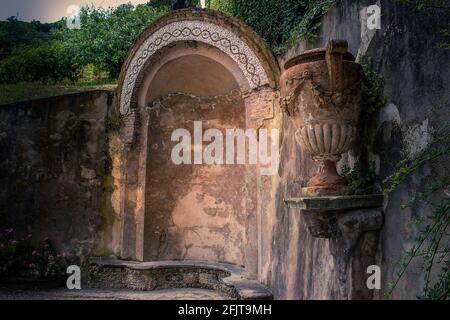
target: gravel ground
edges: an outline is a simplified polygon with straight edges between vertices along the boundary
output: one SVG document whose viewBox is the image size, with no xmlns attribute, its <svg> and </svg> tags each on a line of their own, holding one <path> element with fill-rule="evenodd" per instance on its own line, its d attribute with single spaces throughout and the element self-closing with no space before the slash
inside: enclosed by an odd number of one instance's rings
<svg viewBox="0 0 450 320">
<path fill-rule="evenodd" d="M 51 289 L 45 290 L 22 290 L 6 288 L 0 288 L 0 300 L 225 300 L 228 298 L 219 292 L 210 290 L 200 289 L 169 289 L 150 291 L 109 290 L 88 289 L 84 290 Z"/>
</svg>

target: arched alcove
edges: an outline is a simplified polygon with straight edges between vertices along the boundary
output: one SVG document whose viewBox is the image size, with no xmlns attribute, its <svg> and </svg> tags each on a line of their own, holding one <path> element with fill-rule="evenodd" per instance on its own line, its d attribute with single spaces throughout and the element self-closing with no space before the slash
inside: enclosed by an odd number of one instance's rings
<svg viewBox="0 0 450 320">
<path fill-rule="evenodd" d="M 238 129 L 257 128 L 265 116 L 255 119 L 253 114 L 260 115 L 259 108 L 265 111 L 273 107 L 278 85 L 278 67 L 270 52 L 256 34 L 240 22 L 211 11 L 199 10 L 180 10 L 162 18 L 146 30 L 130 51 L 119 78 L 119 109 L 123 120 L 122 139 L 126 147 L 123 156 L 123 183 L 121 189 L 121 257 L 142 260 L 199 260 L 226 262 L 244 266 L 252 277 L 256 277 L 258 265 L 257 188 L 256 182 L 257 165 L 207 165 L 203 164 L 175 165 L 170 157 L 175 142 L 171 141 L 171 133 L 176 129 L 187 129 L 194 136 L 194 122 L 202 121 L 203 131 L 211 127 L 225 133 L 225 129 Z"/>
<path fill-rule="evenodd" d="M 246 210 L 244 193 L 239 191 L 249 188 L 256 195 L 256 185 L 250 185 L 245 178 L 246 172 L 255 172 L 255 168 L 247 168 L 243 165 L 175 164 L 171 160 L 171 151 L 178 142 L 170 140 L 172 133 L 178 129 L 186 129 L 191 135 L 192 144 L 194 136 L 194 122 L 201 123 L 202 133 L 209 129 L 218 129 L 225 138 L 227 128 L 245 129 L 245 106 L 240 87 L 230 68 L 235 66 L 229 58 L 216 48 L 197 43 L 195 47 L 186 47 L 185 43 L 179 42 L 164 50 L 164 58 L 159 59 L 159 63 L 150 64 L 146 72 L 147 76 L 138 97 L 145 97 L 148 122 L 148 136 L 145 201 L 143 259 L 147 261 L 170 260 L 194 260 L 231 263 L 244 266 L 244 246 Z M 190 159 L 195 160 L 192 151 Z"/>
<path fill-rule="evenodd" d="M 189 93 L 196 95 L 208 96 L 225 95 L 240 88 L 233 75 L 222 65 L 213 59 L 197 54 L 192 54 L 176 58 L 162 66 L 153 79 L 147 92 L 146 101 L 151 101 L 158 97 L 172 92 Z"/>
</svg>

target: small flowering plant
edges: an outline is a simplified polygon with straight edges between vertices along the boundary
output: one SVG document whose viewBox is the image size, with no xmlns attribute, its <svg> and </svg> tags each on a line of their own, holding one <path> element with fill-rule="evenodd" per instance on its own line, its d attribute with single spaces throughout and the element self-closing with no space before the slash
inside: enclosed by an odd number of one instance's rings
<svg viewBox="0 0 450 320">
<path fill-rule="evenodd" d="M 55 252 L 49 239 L 46 239 L 39 248 L 35 249 L 31 244 L 32 234 L 22 238 L 15 237 L 13 228 L 0 231 L 0 279 L 15 277 L 21 278 L 44 279 L 57 279 L 65 277 L 65 272 L 71 258 L 66 252 L 59 254 Z"/>
<path fill-rule="evenodd" d="M 17 239 L 14 235 L 14 231 L 11 227 L 11 229 L 6 229 L 0 232 L 0 278 L 11 276 L 21 276 L 26 267 L 30 245 L 28 240 L 32 237 L 27 238 Z"/>
<path fill-rule="evenodd" d="M 50 240 L 46 239 L 39 250 L 33 250 L 31 254 L 31 262 L 28 267 L 30 273 L 34 276 L 44 278 L 59 278 L 64 276 L 68 265 L 68 257 L 67 253 L 57 254 L 54 251 Z"/>
</svg>

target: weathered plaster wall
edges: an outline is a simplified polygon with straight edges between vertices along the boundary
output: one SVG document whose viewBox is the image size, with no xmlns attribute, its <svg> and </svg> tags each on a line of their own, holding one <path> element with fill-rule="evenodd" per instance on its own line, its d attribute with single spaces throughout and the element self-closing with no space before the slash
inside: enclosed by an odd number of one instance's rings
<svg viewBox="0 0 450 320">
<path fill-rule="evenodd" d="M 104 239 L 104 235 L 109 234 L 115 218 L 111 205 L 110 196 L 113 181 L 110 177 L 111 163 L 108 153 L 108 141 L 105 123 L 111 113 L 112 93 L 104 91 L 93 91 L 8 105 L 0 107 L 0 196 L 0 213 L 1 225 L 12 227 L 22 234 L 32 234 L 34 240 L 39 241 L 50 238 L 58 250 L 65 250 L 82 256 L 94 251 L 105 252 L 112 249 L 112 242 Z"/>
<path fill-rule="evenodd" d="M 422 130 L 437 127 L 450 121 L 449 98 L 450 56 L 446 50 L 435 48 L 440 43 L 445 41 L 442 31 L 448 25 L 449 17 L 448 10 L 428 9 L 418 11 L 394 1 L 378 1 L 382 11 L 381 30 L 376 31 L 361 30 L 360 10 L 376 1 L 342 1 L 323 18 L 321 36 L 316 43 L 307 45 L 301 43 L 279 59 L 281 68 L 290 57 L 303 52 L 304 48 L 323 47 L 330 38 L 346 39 L 349 43 L 349 50 L 360 60 L 367 56 L 379 63 L 379 71 L 386 83 L 384 93 L 388 100 L 388 104 L 373 121 L 371 141 L 361 141 L 369 147 L 361 153 L 355 150 L 341 162 L 354 163 L 355 157 L 358 153 L 363 161 L 368 159 L 376 162 L 379 183 L 388 176 L 403 157 L 424 147 L 430 141 Z M 291 123 L 285 118 L 284 123 L 280 184 L 274 199 L 278 210 L 265 212 L 269 237 L 266 241 L 269 245 L 263 264 L 262 279 L 270 285 L 276 298 L 323 299 L 335 297 L 329 282 L 334 268 L 329 252 L 327 240 L 312 239 L 305 227 L 297 210 L 288 211 L 282 202 L 283 198 L 298 194 L 299 188 L 312 173 L 314 165 L 294 142 Z M 419 229 L 412 223 L 413 219 L 430 214 L 430 208 L 426 206 L 402 211 L 399 206 L 421 188 L 426 182 L 449 173 L 448 158 L 425 166 L 412 175 L 398 190 L 389 196 L 385 205 L 385 223 L 381 236 L 378 264 L 382 267 L 382 288 L 386 289 L 388 283 L 393 280 L 396 261 L 412 245 Z M 393 298 L 414 299 L 423 287 L 423 278 L 419 263 L 414 263 L 394 291 Z M 383 291 L 375 292 L 375 298 L 383 298 Z"/>
<path fill-rule="evenodd" d="M 174 164 L 171 158 L 173 148 L 181 141 L 171 141 L 172 133 L 178 129 L 186 129 L 190 134 L 189 147 L 194 143 L 194 121 L 202 121 L 201 136 L 207 129 L 217 129 L 223 134 L 223 144 L 215 140 L 224 162 L 226 154 L 222 147 L 226 147 L 226 129 L 240 128 L 245 130 L 245 108 L 240 93 L 236 91 L 226 95 L 206 97 L 183 93 L 168 94 L 152 102 L 149 111 L 148 157 L 147 168 L 144 259 L 149 261 L 162 260 L 179 260 L 183 259 L 226 262 L 244 266 L 245 208 L 245 165 L 206 164 L 207 159 L 203 159 L 201 164 L 194 164 L 193 152 L 191 155 L 192 164 Z M 204 141 L 203 148 L 211 143 Z"/>
</svg>

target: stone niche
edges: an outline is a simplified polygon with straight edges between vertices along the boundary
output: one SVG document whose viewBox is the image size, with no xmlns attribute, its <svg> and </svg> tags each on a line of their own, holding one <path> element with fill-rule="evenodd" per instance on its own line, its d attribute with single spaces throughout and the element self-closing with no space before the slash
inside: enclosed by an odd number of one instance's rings
<svg viewBox="0 0 450 320">
<path fill-rule="evenodd" d="M 119 80 L 118 108 L 123 122 L 121 137 L 123 148 L 119 163 L 122 169 L 116 179 L 119 185 L 113 196 L 117 200 L 121 222 L 114 237 L 119 239 L 119 258 L 143 261 L 179 260 L 223 262 L 245 267 L 246 273 L 256 279 L 258 264 L 258 240 L 261 236 L 258 224 L 257 188 L 258 166 L 246 164 L 232 165 L 207 165 L 195 162 L 193 149 L 191 154 L 192 164 L 175 164 L 171 158 L 172 150 L 180 141 L 172 141 L 171 136 L 175 129 L 187 129 L 194 143 L 194 122 L 201 121 L 202 134 L 208 129 L 217 129 L 225 135 L 225 129 L 260 128 L 273 117 L 273 110 L 277 96 L 279 71 L 276 61 L 259 37 L 242 23 L 214 12 L 202 10 L 179 10 L 160 20 L 146 30 L 131 50 L 122 70 Z"/>
<path fill-rule="evenodd" d="M 186 129 L 190 134 L 192 144 L 194 137 L 194 121 L 201 121 L 203 132 L 209 129 L 219 129 L 225 138 L 226 128 L 236 128 L 245 129 L 245 106 L 239 91 L 239 87 L 232 74 L 216 61 L 204 56 L 193 54 L 177 58 L 165 64 L 156 74 L 147 92 L 148 144 L 145 201 L 144 242 L 144 260 L 173 260 L 188 259 L 227 262 L 244 266 L 244 240 L 246 203 L 244 190 L 255 188 L 251 183 L 245 184 L 246 165 L 222 165 L 194 164 L 194 157 L 191 157 L 192 164 L 175 164 L 171 159 L 172 149 L 179 141 L 171 141 L 171 134 L 178 129 Z M 185 44 L 179 44 L 169 50 L 185 50 Z M 256 168 L 247 168 L 248 173 L 254 174 Z M 205 49 L 220 55 L 215 49 Z"/>
</svg>

